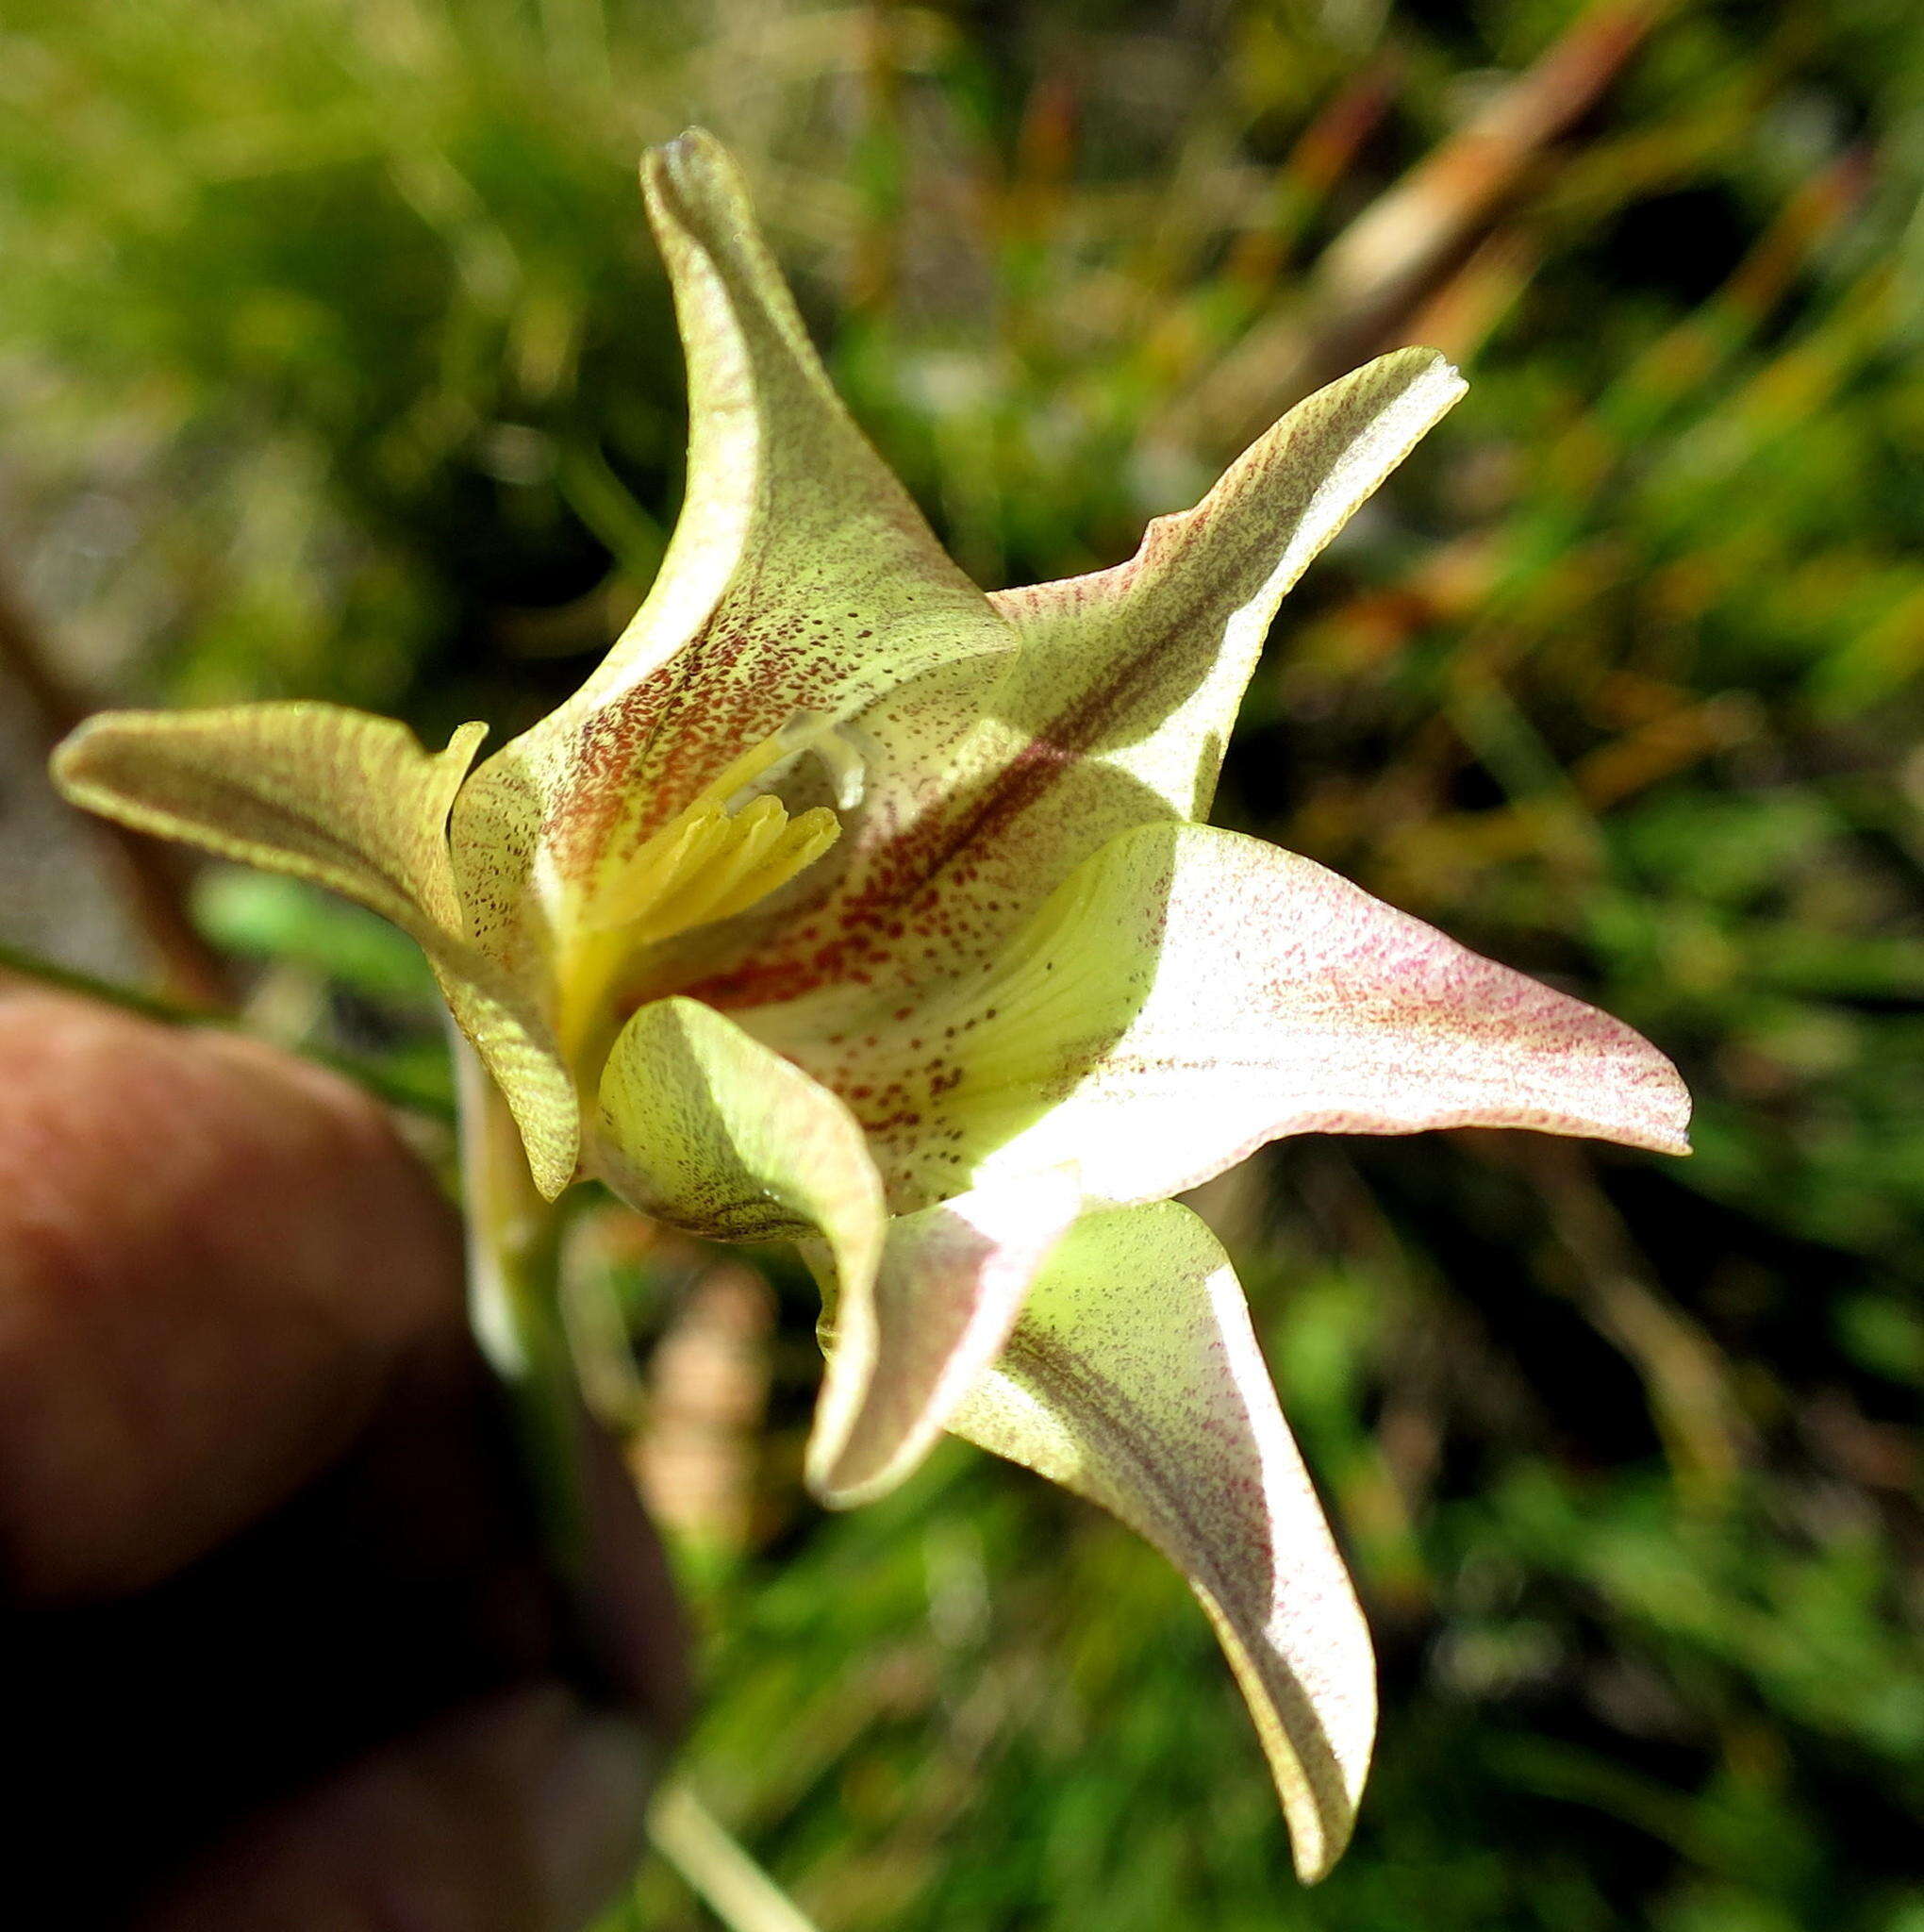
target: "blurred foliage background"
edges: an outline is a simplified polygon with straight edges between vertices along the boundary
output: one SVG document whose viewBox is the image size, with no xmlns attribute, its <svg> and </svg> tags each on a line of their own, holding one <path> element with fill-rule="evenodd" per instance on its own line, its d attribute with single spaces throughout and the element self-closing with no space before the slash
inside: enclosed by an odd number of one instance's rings
<svg viewBox="0 0 1924 1932">
<path fill-rule="evenodd" d="M 1912 0 L 1577 6 L 1539 0 L 1053 0 L 828 7 L 755 0 L 6 0 L 0 7 L 0 926 L 11 941 L 204 995 L 225 990 L 283 1038 L 373 1052 L 423 1088 L 443 1081 L 425 976 L 383 928 L 296 891 L 100 843 L 55 811 L 33 776 L 47 733 L 93 702 L 320 695 L 402 713 L 431 734 L 473 715 L 516 729 L 572 687 L 639 598 L 674 514 L 684 425 L 679 354 L 633 179 L 639 147 L 699 118 L 737 146 L 842 389 L 969 569 L 991 586 L 1111 563 L 1306 389 L 1381 347 L 1428 341 L 1467 364 L 1471 395 L 1287 603 L 1236 743 L 1221 816 L 1319 858 L 1474 945 L 1601 1002 L 1672 1052 L 1700 1096 L 1698 1157 L 1680 1165 L 1501 1135 L 1286 1143 L 1202 1193 L 1249 1281 L 1284 1397 L 1352 1557 L 1381 1648 L 1386 1716 L 1358 1842 L 1325 1887 L 1296 1890 L 1257 1749 L 1201 1615 L 1152 1555 L 1066 1497 L 954 1446 L 888 1503 L 829 1520 L 801 1498 L 798 1452 L 816 1371 L 808 1294 L 782 1269 L 664 1242 L 610 1211 L 584 1227 L 575 1318 L 637 1344 L 596 1356 L 706 1630 L 707 1714 L 689 1757 L 699 1788 L 825 1929 L 1037 1927 L 1924 1932 L 1924 18 Z M 712 1924 L 670 1873 L 643 1876 L 633 1925 Z"/>
</svg>

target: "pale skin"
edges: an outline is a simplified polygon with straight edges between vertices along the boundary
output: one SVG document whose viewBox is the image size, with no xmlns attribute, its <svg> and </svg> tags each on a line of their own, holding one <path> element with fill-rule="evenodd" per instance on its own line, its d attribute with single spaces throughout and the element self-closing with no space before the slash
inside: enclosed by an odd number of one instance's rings
<svg viewBox="0 0 1924 1932">
<path fill-rule="evenodd" d="M 467 1336 L 456 1217 L 375 1105 L 335 1077 L 233 1036 L 165 1028 L 97 1007 L 0 987 L 0 1683 L 9 1763 L 31 1772 L 0 1827 L 11 1895 L 58 1906 L 61 1922 L 140 1928 L 558 1932 L 585 1924 L 635 1865 L 648 1785 L 686 1711 L 685 1649 L 659 1550 L 610 1451 L 599 1445 L 590 1580 L 570 1607 L 542 1567 L 496 1397 Z"/>
</svg>

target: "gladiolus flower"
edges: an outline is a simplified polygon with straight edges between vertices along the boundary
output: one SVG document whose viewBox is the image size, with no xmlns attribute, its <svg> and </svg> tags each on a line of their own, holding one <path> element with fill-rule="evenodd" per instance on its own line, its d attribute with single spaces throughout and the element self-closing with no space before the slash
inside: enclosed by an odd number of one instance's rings
<svg viewBox="0 0 1924 1932">
<path fill-rule="evenodd" d="M 1309 397 L 1251 448 L 1192 510 L 1155 521 L 1134 559 L 1088 576 L 985 596 L 956 569 L 833 393 L 719 145 L 694 133 L 647 157 L 645 197 L 671 275 L 690 373 L 688 499 L 656 582 L 629 629 L 574 698 L 470 774 L 481 725 L 429 753 L 400 724 L 317 703 L 97 718 L 61 747 L 56 773 L 70 798 L 132 824 L 328 885 L 395 921 L 424 947 L 456 1022 L 510 1109 L 540 1197 L 595 1176 L 642 1211 L 720 1240 L 798 1239 L 824 1286 L 827 1364 L 806 1469 L 825 1502 L 854 1504 L 898 1484 L 946 1428 L 1106 1506 L 1182 1567 L 1220 1635 L 1270 1758 L 1303 1876 L 1325 1872 L 1348 1837 L 1374 1731 L 1368 1631 L 1274 1397 L 1231 1265 L 1200 1220 L 1171 1199 L 1283 1134 L 1516 1125 L 1681 1153 L 1688 1101 L 1668 1061 L 1617 1021 L 1471 953 L 1304 858 L 1202 824 L 1234 714 L 1280 598 L 1463 388 L 1435 353 L 1396 352 Z"/>
</svg>

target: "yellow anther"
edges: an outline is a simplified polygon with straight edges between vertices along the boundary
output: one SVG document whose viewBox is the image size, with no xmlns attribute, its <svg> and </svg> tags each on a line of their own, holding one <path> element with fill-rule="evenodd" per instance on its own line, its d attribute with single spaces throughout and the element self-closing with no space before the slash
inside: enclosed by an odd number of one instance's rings
<svg viewBox="0 0 1924 1932">
<path fill-rule="evenodd" d="M 841 828 L 835 813 L 825 807 L 816 807 L 790 821 L 784 814 L 772 836 L 749 859 L 744 842 L 742 865 L 733 870 L 725 893 L 720 894 L 705 915 L 709 920 L 732 917 L 755 904 L 807 868 L 838 841 Z"/>
<path fill-rule="evenodd" d="M 625 858 L 609 865 L 580 902 L 557 963 L 557 1025 L 565 1054 L 575 1058 L 612 1022 L 610 994 L 633 975 L 639 955 L 689 931 L 745 912 L 821 858 L 838 840 L 841 827 L 834 810 L 819 806 L 791 818 L 779 798 L 766 792 L 753 796 L 731 812 L 723 801 L 798 747 L 770 740 L 735 762 L 688 807 Z"/>
</svg>

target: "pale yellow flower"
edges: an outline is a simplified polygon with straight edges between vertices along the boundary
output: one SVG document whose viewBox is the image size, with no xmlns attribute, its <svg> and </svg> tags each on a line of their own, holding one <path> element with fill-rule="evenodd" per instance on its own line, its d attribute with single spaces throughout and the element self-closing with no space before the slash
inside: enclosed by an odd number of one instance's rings
<svg viewBox="0 0 1924 1932">
<path fill-rule="evenodd" d="M 646 201 L 672 274 L 690 372 L 688 497 L 658 579 L 629 630 L 575 697 L 470 774 L 482 726 L 429 754 L 399 724 L 313 703 L 97 719 L 63 746 L 56 768 L 69 797 L 136 825 L 325 883 L 387 915 L 423 945 L 458 1023 L 510 1108 L 541 1195 L 595 1175 L 643 1211 L 721 1240 L 800 1239 L 825 1286 L 829 1359 L 806 1466 L 825 1501 L 857 1503 L 899 1482 L 946 1427 L 1113 1509 L 1182 1566 L 1220 1634 L 1269 1756 L 1304 1876 L 1322 1874 L 1345 1842 L 1368 1764 L 1375 1707 L 1368 1632 L 1274 1397 L 1233 1271 L 1201 1221 L 1169 1200 L 1283 1134 L 1518 1125 L 1682 1152 L 1688 1102 L 1674 1069 L 1628 1027 L 1464 949 L 1304 858 L 1202 824 L 1236 706 L 1281 596 L 1463 388 L 1429 351 L 1392 354 L 1304 401 L 1243 456 L 1194 510 L 1157 521 L 1129 563 L 1074 580 L 984 596 L 950 561 L 830 390 L 722 149 L 694 134 L 647 158 Z"/>
</svg>

